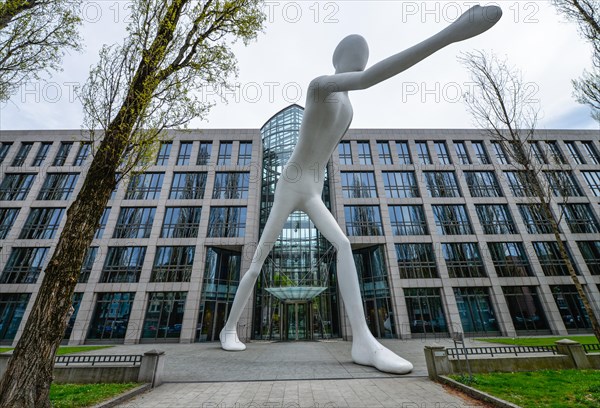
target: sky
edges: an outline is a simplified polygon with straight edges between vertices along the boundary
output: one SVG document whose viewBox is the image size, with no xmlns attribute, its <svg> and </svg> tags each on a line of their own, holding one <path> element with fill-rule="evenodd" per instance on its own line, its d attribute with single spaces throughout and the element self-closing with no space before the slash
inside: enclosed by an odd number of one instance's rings
<svg viewBox="0 0 600 408">
<path fill-rule="evenodd" d="M 591 66 L 591 47 L 578 35 L 576 25 L 559 16 L 549 1 L 502 0 L 494 2 L 478 2 L 482 5 L 495 4 L 502 8 L 503 16 L 498 24 L 480 36 L 448 46 L 401 74 L 369 89 L 349 93 L 355 110 L 352 128 L 473 128 L 474 124 L 459 97 L 472 87 L 467 71 L 457 60 L 461 52 L 484 50 L 495 53 L 520 69 L 533 99 L 539 100 L 542 109 L 539 129 L 599 129 L 599 124 L 592 119 L 588 108 L 576 102 L 572 95 L 571 80 L 580 76 L 583 70 Z M 199 90 L 203 98 L 216 101 L 216 106 L 203 118 L 193 119 L 189 128 L 260 128 L 271 116 L 292 103 L 304 104 L 306 87 L 313 77 L 333 73 L 331 56 L 338 42 L 348 34 L 360 34 L 368 41 L 370 50 L 370 65 L 407 48 L 442 30 L 476 2 L 464 1 L 376 1 L 372 0 L 330 1 L 266 1 L 265 6 L 267 17 L 264 31 L 248 46 L 238 43 L 233 46 L 238 62 L 239 74 L 235 89 L 222 98 L 209 88 Z M 130 3 L 126 1 L 86 1 L 82 7 L 84 52 L 66 55 L 63 65 L 64 69 L 45 81 L 26 84 L 8 101 L 0 106 L 0 129 L 81 129 L 83 110 L 73 90 L 85 82 L 91 66 L 96 63 L 101 45 L 122 42 Z"/>
</svg>

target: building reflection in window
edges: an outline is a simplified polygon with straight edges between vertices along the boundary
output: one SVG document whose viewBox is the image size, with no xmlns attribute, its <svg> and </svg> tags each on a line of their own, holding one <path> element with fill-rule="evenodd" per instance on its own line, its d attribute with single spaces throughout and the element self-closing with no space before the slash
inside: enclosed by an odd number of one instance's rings
<svg viewBox="0 0 600 408">
<path fill-rule="evenodd" d="M 439 288 L 406 288 L 404 291 L 411 333 L 415 334 L 434 333 L 447 333 L 448 330 Z"/>
<path fill-rule="evenodd" d="M 135 293 L 127 292 L 118 292 L 114 293 L 99 293 L 97 299 L 87 339 L 96 342 L 100 341 L 122 343 L 126 335 L 131 311 L 134 299 Z"/>
<path fill-rule="evenodd" d="M 462 288 L 454 288 L 454 291 L 464 333 L 474 335 L 495 335 L 499 334 L 498 326 L 495 315 L 487 288 L 479 287 L 472 287 L 468 288 L 464 287 Z"/>
<path fill-rule="evenodd" d="M 517 287 L 519 286 L 502 287 L 515 329 L 522 334 L 525 332 L 549 332 L 547 323 L 537 292 L 536 287 L 531 286 Z"/>
<path fill-rule="evenodd" d="M 168 341 L 174 341 L 178 340 L 181 334 L 182 324 L 185 306 L 187 292 L 150 292 L 149 297 L 144 324 L 142 332 L 142 339 L 153 342 Z"/>
</svg>

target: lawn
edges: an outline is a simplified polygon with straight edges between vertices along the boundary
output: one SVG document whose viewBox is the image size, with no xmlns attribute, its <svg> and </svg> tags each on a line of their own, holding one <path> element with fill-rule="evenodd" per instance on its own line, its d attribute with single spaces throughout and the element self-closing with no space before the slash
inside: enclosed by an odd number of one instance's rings
<svg viewBox="0 0 600 408">
<path fill-rule="evenodd" d="M 104 345 L 102 346 L 60 346 L 57 352 L 57 355 L 61 355 L 78 353 L 109 348 L 115 346 L 108 346 Z M 13 350 L 15 348 L 0 348 L 0 353 L 1 353 Z"/>
<path fill-rule="evenodd" d="M 114 384 L 52 384 L 50 390 L 50 399 L 53 407 L 58 408 L 70 408 L 87 407 L 92 406 L 102 401 L 118 395 L 124 392 L 141 385 L 136 383 Z"/>
<path fill-rule="evenodd" d="M 542 370 L 544 371 L 508 373 L 474 374 L 474 381 L 468 385 L 525 408 L 596 408 L 600 406 L 600 370 Z M 458 382 L 466 377 L 452 376 Z"/>
<path fill-rule="evenodd" d="M 498 338 L 477 338 L 476 340 L 485 342 L 505 344 L 508 345 L 537 346 L 541 346 L 554 345 L 556 341 L 563 339 L 568 339 L 576 341 L 582 344 L 598 344 L 598 340 L 592 335 L 586 335 L 584 336 L 563 336 L 541 337 L 522 337 L 510 338 L 506 337 Z"/>
</svg>

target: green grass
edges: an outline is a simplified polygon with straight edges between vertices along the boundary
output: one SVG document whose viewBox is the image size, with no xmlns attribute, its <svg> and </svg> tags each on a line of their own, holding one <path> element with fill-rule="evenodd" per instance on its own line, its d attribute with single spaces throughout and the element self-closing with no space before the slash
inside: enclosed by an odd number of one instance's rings
<svg viewBox="0 0 600 408">
<path fill-rule="evenodd" d="M 474 374 L 474 381 L 468 385 L 525 408 L 596 408 L 600 406 L 600 370 L 542 370 L 544 371 L 508 373 Z M 454 380 L 465 382 L 462 376 L 451 376 Z"/>
<path fill-rule="evenodd" d="M 60 346 L 57 352 L 57 355 L 61 355 L 78 353 L 108 348 L 115 347 L 113 346 L 102 345 L 104 346 Z M 0 348 L 0 353 L 1 353 L 13 350 L 15 348 Z"/>
<path fill-rule="evenodd" d="M 598 344 L 598 340 L 592 335 L 587 335 L 583 336 L 563 336 L 541 337 L 523 337 L 509 338 L 505 337 L 499 338 L 478 338 L 475 340 L 486 342 L 510 345 L 535 346 L 541 346 L 554 345 L 556 341 L 563 339 L 568 339 L 576 341 L 582 344 Z"/>
<path fill-rule="evenodd" d="M 114 384 L 52 384 L 50 390 L 50 399 L 53 407 L 58 408 L 70 408 L 87 407 L 92 406 L 102 401 L 118 395 L 124 392 L 141 385 L 136 383 Z"/>
</svg>

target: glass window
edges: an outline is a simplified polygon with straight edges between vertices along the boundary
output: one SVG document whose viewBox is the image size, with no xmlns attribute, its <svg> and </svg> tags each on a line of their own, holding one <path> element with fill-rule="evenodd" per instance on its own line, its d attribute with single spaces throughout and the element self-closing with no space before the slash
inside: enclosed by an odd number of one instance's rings
<svg viewBox="0 0 600 408">
<path fill-rule="evenodd" d="M 73 145 L 73 142 L 61 142 L 59 149 L 55 158 L 52 165 L 55 166 L 63 166 L 65 163 L 71 149 Z"/>
<path fill-rule="evenodd" d="M 251 163 L 252 157 L 252 142 L 240 142 L 239 145 L 238 162 L 237 164 L 241 166 L 249 165 Z"/>
<path fill-rule="evenodd" d="M 215 175 L 214 187 L 212 197 L 214 199 L 248 199 L 249 181 L 249 172 L 217 172 Z"/>
<path fill-rule="evenodd" d="M 150 292 L 146 312 L 141 338 L 148 339 L 153 342 L 169 339 L 176 339 L 180 338 L 187 294 L 186 292 Z"/>
<path fill-rule="evenodd" d="M 19 208 L 0 208 L 0 239 L 5 239 L 12 227 L 20 210 Z"/>
<path fill-rule="evenodd" d="M 371 151 L 369 142 L 367 141 L 359 141 L 357 142 L 358 150 L 359 164 L 366 165 L 373 165 Z"/>
<path fill-rule="evenodd" d="M 153 282 L 189 282 L 191 276 L 194 258 L 195 246 L 159 246 L 156 253 L 150 281 Z"/>
<path fill-rule="evenodd" d="M 432 205 L 432 208 L 438 234 L 447 235 L 463 235 L 474 234 L 464 205 Z"/>
<path fill-rule="evenodd" d="M 378 151 L 380 163 L 385 165 L 388 164 L 393 164 L 392 157 L 390 149 L 389 142 L 385 141 L 378 141 L 377 144 Z"/>
<path fill-rule="evenodd" d="M 530 143 L 529 141 L 531 155 L 537 164 L 546 164 L 548 163 L 544 153 L 539 144 L 537 141 L 531 141 Z"/>
<path fill-rule="evenodd" d="M 89 328 L 87 339 L 93 340 L 118 341 L 122 342 L 125 337 L 132 308 L 135 295 L 133 292 L 118 292 L 114 293 L 98 293 L 93 315 Z"/>
<path fill-rule="evenodd" d="M 387 198 L 412 198 L 420 196 L 415 177 L 414 172 L 383 172 L 382 175 L 384 183 Z"/>
<path fill-rule="evenodd" d="M 412 161 L 410 155 L 408 143 L 407 141 L 396 141 L 396 146 L 398 157 L 398 163 L 401 164 L 407 165 L 412 164 Z"/>
<path fill-rule="evenodd" d="M 232 147 L 233 143 L 231 142 L 220 142 L 219 150 L 218 155 L 217 161 L 217 165 L 227 165 L 231 164 Z"/>
<path fill-rule="evenodd" d="M 558 285 L 550 287 L 554 298 L 566 328 L 569 332 L 576 331 L 579 329 L 591 329 L 592 327 L 591 322 L 580 297 L 574 285 Z"/>
<path fill-rule="evenodd" d="M 0 277 L 0 283 L 5 284 L 14 284 L 19 283 L 32 284 L 36 283 L 38 277 L 41 271 L 49 248 L 45 247 L 13 247 L 12 251 Z"/>
<path fill-rule="evenodd" d="M 540 204 L 519 204 L 518 207 L 522 217 L 523 221 L 526 226 L 528 233 L 533 234 L 549 234 L 553 232 L 553 228 L 551 220 L 546 217 Z"/>
<path fill-rule="evenodd" d="M 383 235 L 383 230 L 379 206 L 345 206 L 345 213 L 346 231 L 349 236 L 372 236 Z"/>
<path fill-rule="evenodd" d="M 180 142 L 179 151 L 178 153 L 176 165 L 189 165 L 192 152 L 193 142 L 189 142 L 185 141 L 186 142 Z"/>
<path fill-rule="evenodd" d="M 481 141 L 473 141 L 472 144 L 473 149 L 475 153 L 475 163 L 478 164 L 491 164 L 488 156 L 483 142 Z"/>
<path fill-rule="evenodd" d="M 136 174 L 132 175 L 125 194 L 125 199 L 146 200 L 153 200 L 159 198 L 165 173 L 143 173 L 141 174 Z M 176 176 L 179 173 L 175 173 Z"/>
<path fill-rule="evenodd" d="M 454 292 L 461 321 L 464 334 L 465 333 L 473 334 L 476 333 L 497 334 L 499 331 L 497 322 L 491 300 L 489 295 L 488 288 L 482 287 L 463 287 L 461 288 L 454 288 Z"/>
<path fill-rule="evenodd" d="M 91 143 L 89 142 L 81 142 L 80 145 L 79 149 L 73 163 L 74 166 L 78 166 L 82 165 L 89 155 L 91 151 Z"/>
<path fill-rule="evenodd" d="M 475 205 L 476 209 L 484 234 L 495 234 L 499 235 L 506 234 L 516 234 L 517 231 L 507 205 L 503 204 L 490 204 L 488 205 Z"/>
<path fill-rule="evenodd" d="M 89 279 L 98 251 L 98 247 L 96 246 L 94 247 L 89 247 L 86 252 L 79 276 L 78 283 L 87 283 Z"/>
<path fill-rule="evenodd" d="M 445 142 L 443 141 L 435 141 L 434 143 L 434 147 L 437 155 L 439 164 L 445 165 L 449 164 L 453 164 Z"/>
<path fill-rule="evenodd" d="M 461 195 L 454 172 L 423 172 L 423 174 L 427 188 L 431 197 L 460 197 Z"/>
<path fill-rule="evenodd" d="M 461 165 L 462 164 L 471 164 L 471 162 L 470 158 L 466 149 L 465 143 L 462 141 L 454 141 L 455 151 Z"/>
<path fill-rule="evenodd" d="M 419 205 L 406 206 L 388 206 L 393 235 L 427 235 L 428 233 L 423 207 Z"/>
<path fill-rule="evenodd" d="M 577 243 L 586 264 L 589 270 L 592 275 L 600 275 L 600 241 L 579 241 Z"/>
<path fill-rule="evenodd" d="M 105 230 L 108 220 L 110 213 L 111 207 L 105 207 L 105 208 L 99 221 L 99 225 L 95 233 L 94 239 L 101 239 Z"/>
<path fill-rule="evenodd" d="M 36 174 L 17 173 L 6 174 L 0 186 L 0 200 L 20 201 L 26 198 L 35 178 Z"/>
<path fill-rule="evenodd" d="M 412 243 L 410 244 L 395 244 L 397 259 L 401 279 L 430 279 L 439 277 L 433 247 L 431 243 Z"/>
<path fill-rule="evenodd" d="M 425 141 L 416 141 L 415 144 L 417 152 L 417 157 L 420 164 L 432 164 L 431 158 L 427 144 Z"/>
<path fill-rule="evenodd" d="M 212 142 L 200 142 L 200 144 L 198 156 L 196 165 L 206 165 L 209 163 L 211 155 L 212 147 Z"/>
<path fill-rule="evenodd" d="M 561 204 L 560 206 L 565 217 L 566 222 L 569 228 L 572 233 L 596 233 L 600 232 L 600 227 L 596 218 L 589 204 Z"/>
<path fill-rule="evenodd" d="M 470 193 L 472 197 L 502 197 L 503 195 L 499 184 L 494 172 L 488 171 L 465 171 L 464 174 Z"/>
<path fill-rule="evenodd" d="M 70 199 L 78 179 L 78 173 L 48 173 L 48 174 L 40 191 L 37 198 L 39 200 L 66 200 Z"/>
<path fill-rule="evenodd" d="M 514 196 L 519 197 L 535 197 L 533 186 L 537 184 L 537 180 L 534 174 L 530 172 L 522 171 L 506 171 L 505 174 L 511 190 Z"/>
<path fill-rule="evenodd" d="M 351 145 L 349 141 L 344 141 L 339 143 L 338 147 L 338 151 L 339 159 L 341 165 L 349 165 L 353 164 L 352 157 L 351 149 Z"/>
<path fill-rule="evenodd" d="M 65 332 L 63 336 L 63 340 L 67 340 L 70 339 L 71 334 L 75 324 L 76 319 L 81 302 L 84 293 L 79 292 L 73 294 L 72 301 L 72 305 L 73 311 L 70 316 Z"/>
<path fill-rule="evenodd" d="M 517 331 L 536 331 L 541 330 L 547 333 L 548 329 L 547 322 L 537 292 L 536 287 L 532 286 L 511 286 L 509 287 L 502 287 L 504 294 L 514 326 Z"/>
<path fill-rule="evenodd" d="M 34 143 L 30 142 L 22 142 L 20 146 L 19 150 L 14 158 L 12 163 L 11 166 L 18 167 L 23 166 L 28 155 Z"/>
<path fill-rule="evenodd" d="M 564 142 L 571 157 L 576 164 L 585 164 L 585 162 L 575 142 L 573 141 L 566 141 Z"/>
<path fill-rule="evenodd" d="M 341 175 L 342 187 L 342 191 L 344 198 L 377 198 L 377 192 L 374 174 L 373 172 L 342 172 Z"/>
<path fill-rule="evenodd" d="M 138 282 L 146 252 L 146 247 L 126 247 L 108 247 L 108 252 L 103 267 L 100 279 L 100 283 L 129 283 Z"/>
<path fill-rule="evenodd" d="M 529 262 L 522 243 L 518 242 L 489 242 L 488 246 L 496 272 L 499 277 L 518 277 L 533 276 Z"/>
<path fill-rule="evenodd" d="M 247 208 L 245 207 L 211 207 L 210 210 L 208 232 L 208 237 L 241 237 L 245 236 Z"/>
<path fill-rule="evenodd" d="M 65 208 L 32 208 L 21 232 L 18 239 L 52 239 L 58 230 Z"/>
<path fill-rule="evenodd" d="M 595 196 L 600 197 L 600 171 L 581 171 L 582 174 L 586 180 L 587 183 L 590 189 Z M 1 191 L 1 186 L 0 189 Z"/>
<path fill-rule="evenodd" d="M 52 142 L 44 142 L 40 144 L 40 145 L 36 155 L 32 163 L 32 166 L 37 167 L 42 165 L 47 156 L 49 151 L 52 144 Z"/>
<path fill-rule="evenodd" d="M 597 150 L 592 141 L 582 141 L 581 144 L 586 155 L 588 160 L 587 159 L 588 164 L 600 164 L 600 155 Z"/>
<path fill-rule="evenodd" d="M 411 333 L 447 333 L 448 330 L 443 308 L 443 304 L 439 288 L 405 288 L 404 293 L 410 326 Z"/>
<path fill-rule="evenodd" d="M 534 242 L 532 243 L 537 256 L 543 271 L 546 276 L 569 276 L 567 265 L 565 261 L 562 257 L 557 242 L 553 241 L 549 241 L 545 242 Z M 572 266 L 575 267 L 571 259 Z"/>
<path fill-rule="evenodd" d="M 198 232 L 201 214 L 201 207 L 167 207 L 166 210 L 161 232 L 161 238 L 195 238 L 198 236 Z"/>
<path fill-rule="evenodd" d="M 0 144 L 0 165 L 4 161 L 7 155 L 9 150 L 13 143 L 11 142 L 4 142 Z"/>
<path fill-rule="evenodd" d="M 551 165 L 552 164 L 567 164 L 567 163 L 556 141 L 546 141 L 546 144 Z"/>
<path fill-rule="evenodd" d="M 201 199 L 204 197 L 204 193 L 207 177 L 207 172 L 197 172 L 179 173 L 175 172 L 173 176 L 173 180 L 169 196 L 169 199 Z"/>
<path fill-rule="evenodd" d="M 496 141 L 492 141 L 491 143 L 492 149 L 496 158 L 497 163 L 503 165 L 511 164 L 510 163 L 510 161 L 503 146 L 501 142 Z"/>
<path fill-rule="evenodd" d="M 113 234 L 113 238 L 149 238 L 150 236 L 154 219 L 156 208 L 152 207 L 121 207 L 116 226 Z"/>
<path fill-rule="evenodd" d="M 18 330 L 26 309 L 31 294 L 27 293 L 0 293 L 0 343 L 12 343 Z"/>
<path fill-rule="evenodd" d="M 486 273 L 477 243 L 442 243 L 442 251 L 450 278 L 464 278 L 487 277 Z"/>
<path fill-rule="evenodd" d="M 550 187 L 552 191 L 554 196 L 558 196 L 562 197 L 569 196 L 582 196 L 582 193 L 572 173 L 565 171 L 545 171 L 544 173 Z"/>
<path fill-rule="evenodd" d="M 169 142 L 161 142 L 158 154 L 157 155 L 156 163 L 154 163 L 158 166 L 163 166 L 167 165 L 169 160 L 170 154 L 172 147 L 172 142 L 168 141 Z"/>
</svg>

